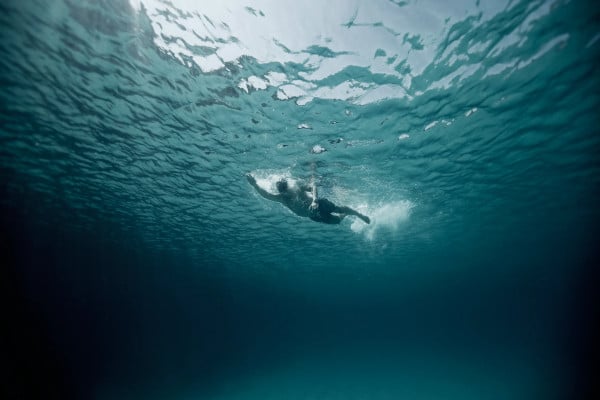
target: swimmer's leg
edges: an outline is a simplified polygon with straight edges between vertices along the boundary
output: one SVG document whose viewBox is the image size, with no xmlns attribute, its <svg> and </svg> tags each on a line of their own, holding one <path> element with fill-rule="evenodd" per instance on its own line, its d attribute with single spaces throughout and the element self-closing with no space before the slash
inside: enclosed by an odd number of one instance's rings
<svg viewBox="0 0 600 400">
<path fill-rule="evenodd" d="M 316 217 L 312 216 L 308 218 L 316 222 L 319 222 L 327 224 L 338 224 L 342 221 L 345 216 L 346 215 L 337 216 L 339 215 L 326 214 L 328 215 Z"/>
<path fill-rule="evenodd" d="M 345 216 L 344 214 L 338 215 L 327 214 L 319 221 L 321 222 L 329 224 L 340 224 L 343 219 Z"/>
<path fill-rule="evenodd" d="M 344 215 L 344 214 L 356 216 L 366 223 L 370 225 L 370 218 L 346 206 L 335 206 L 335 208 L 333 212 Z"/>
</svg>

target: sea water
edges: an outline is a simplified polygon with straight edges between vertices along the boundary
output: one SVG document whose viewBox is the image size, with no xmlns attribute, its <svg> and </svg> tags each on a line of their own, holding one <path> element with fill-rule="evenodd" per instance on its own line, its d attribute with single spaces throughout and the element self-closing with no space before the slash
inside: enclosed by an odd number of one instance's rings
<svg viewBox="0 0 600 400">
<path fill-rule="evenodd" d="M 591 377 L 586 361 L 594 354 L 591 331 L 598 256 L 600 167 L 599 97 L 600 11 L 597 2 L 581 0 L 265 1 L 107 0 L 7 1 L 0 2 L 0 161 L 3 257 L 9 266 L 9 381 L 20 396 L 110 399 L 545 399 L 582 395 Z M 267 191 L 282 177 L 293 183 L 316 182 L 320 196 L 370 216 L 369 225 L 350 216 L 337 225 L 323 225 L 295 215 L 282 204 L 262 198 L 245 179 L 250 172 Z"/>
</svg>

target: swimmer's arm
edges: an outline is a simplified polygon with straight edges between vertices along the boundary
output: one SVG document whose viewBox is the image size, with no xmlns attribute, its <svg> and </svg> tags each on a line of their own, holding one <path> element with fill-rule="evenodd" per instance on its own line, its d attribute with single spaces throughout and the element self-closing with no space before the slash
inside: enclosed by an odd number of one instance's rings
<svg viewBox="0 0 600 400">
<path fill-rule="evenodd" d="M 261 188 L 256 182 L 255 178 L 250 174 L 246 174 L 246 177 L 248 181 L 255 189 L 260 195 L 270 200 L 277 201 L 281 201 L 280 196 L 276 195 L 274 195 Z"/>
<path fill-rule="evenodd" d="M 311 181 L 310 185 L 302 185 L 301 184 L 300 189 L 305 192 L 310 192 L 314 202 L 315 201 L 317 200 L 317 191 L 316 184 L 313 182 L 315 181 Z"/>
<path fill-rule="evenodd" d="M 318 207 L 317 200 L 317 190 L 316 185 L 313 180 L 311 183 L 312 202 L 310 206 L 311 209 L 315 209 Z"/>
</svg>

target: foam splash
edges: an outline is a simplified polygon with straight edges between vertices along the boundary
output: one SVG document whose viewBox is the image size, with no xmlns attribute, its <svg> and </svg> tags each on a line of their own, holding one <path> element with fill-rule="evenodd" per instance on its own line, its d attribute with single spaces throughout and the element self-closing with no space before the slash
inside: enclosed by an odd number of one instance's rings
<svg viewBox="0 0 600 400">
<path fill-rule="evenodd" d="M 357 207 L 357 210 L 369 216 L 371 220 L 371 224 L 366 224 L 356 218 L 353 222 L 350 228 L 357 233 L 361 233 L 370 241 L 374 239 L 376 232 L 396 232 L 399 228 L 401 224 L 408 220 L 413 204 L 407 200 L 384 204 L 373 209 L 367 206 L 363 206 Z"/>
<path fill-rule="evenodd" d="M 289 185 L 293 188 L 296 184 L 296 180 L 292 178 L 289 170 L 258 170 L 252 172 L 251 175 L 255 178 L 258 185 L 263 189 L 273 194 L 277 194 L 276 183 L 282 179 L 286 179 Z"/>
</svg>

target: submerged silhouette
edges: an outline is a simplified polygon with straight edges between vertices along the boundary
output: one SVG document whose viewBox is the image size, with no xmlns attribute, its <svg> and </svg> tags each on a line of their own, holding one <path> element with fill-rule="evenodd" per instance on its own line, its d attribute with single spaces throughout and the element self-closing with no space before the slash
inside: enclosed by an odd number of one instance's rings
<svg viewBox="0 0 600 400">
<path fill-rule="evenodd" d="M 255 178 L 250 174 L 245 175 L 249 182 L 256 190 L 260 195 L 270 200 L 282 203 L 298 216 L 307 217 L 315 221 L 330 224 L 338 224 L 348 215 L 356 216 L 366 223 L 370 224 L 370 218 L 346 206 L 338 206 L 325 198 L 318 198 L 316 186 L 313 181 L 309 186 L 303 183 L 293 186 L 289 185 L 286 179 L 279 180 L 276 184 L 278 194 L 273 194 L 263 189 L 257 184 Z"/>
</svg>

